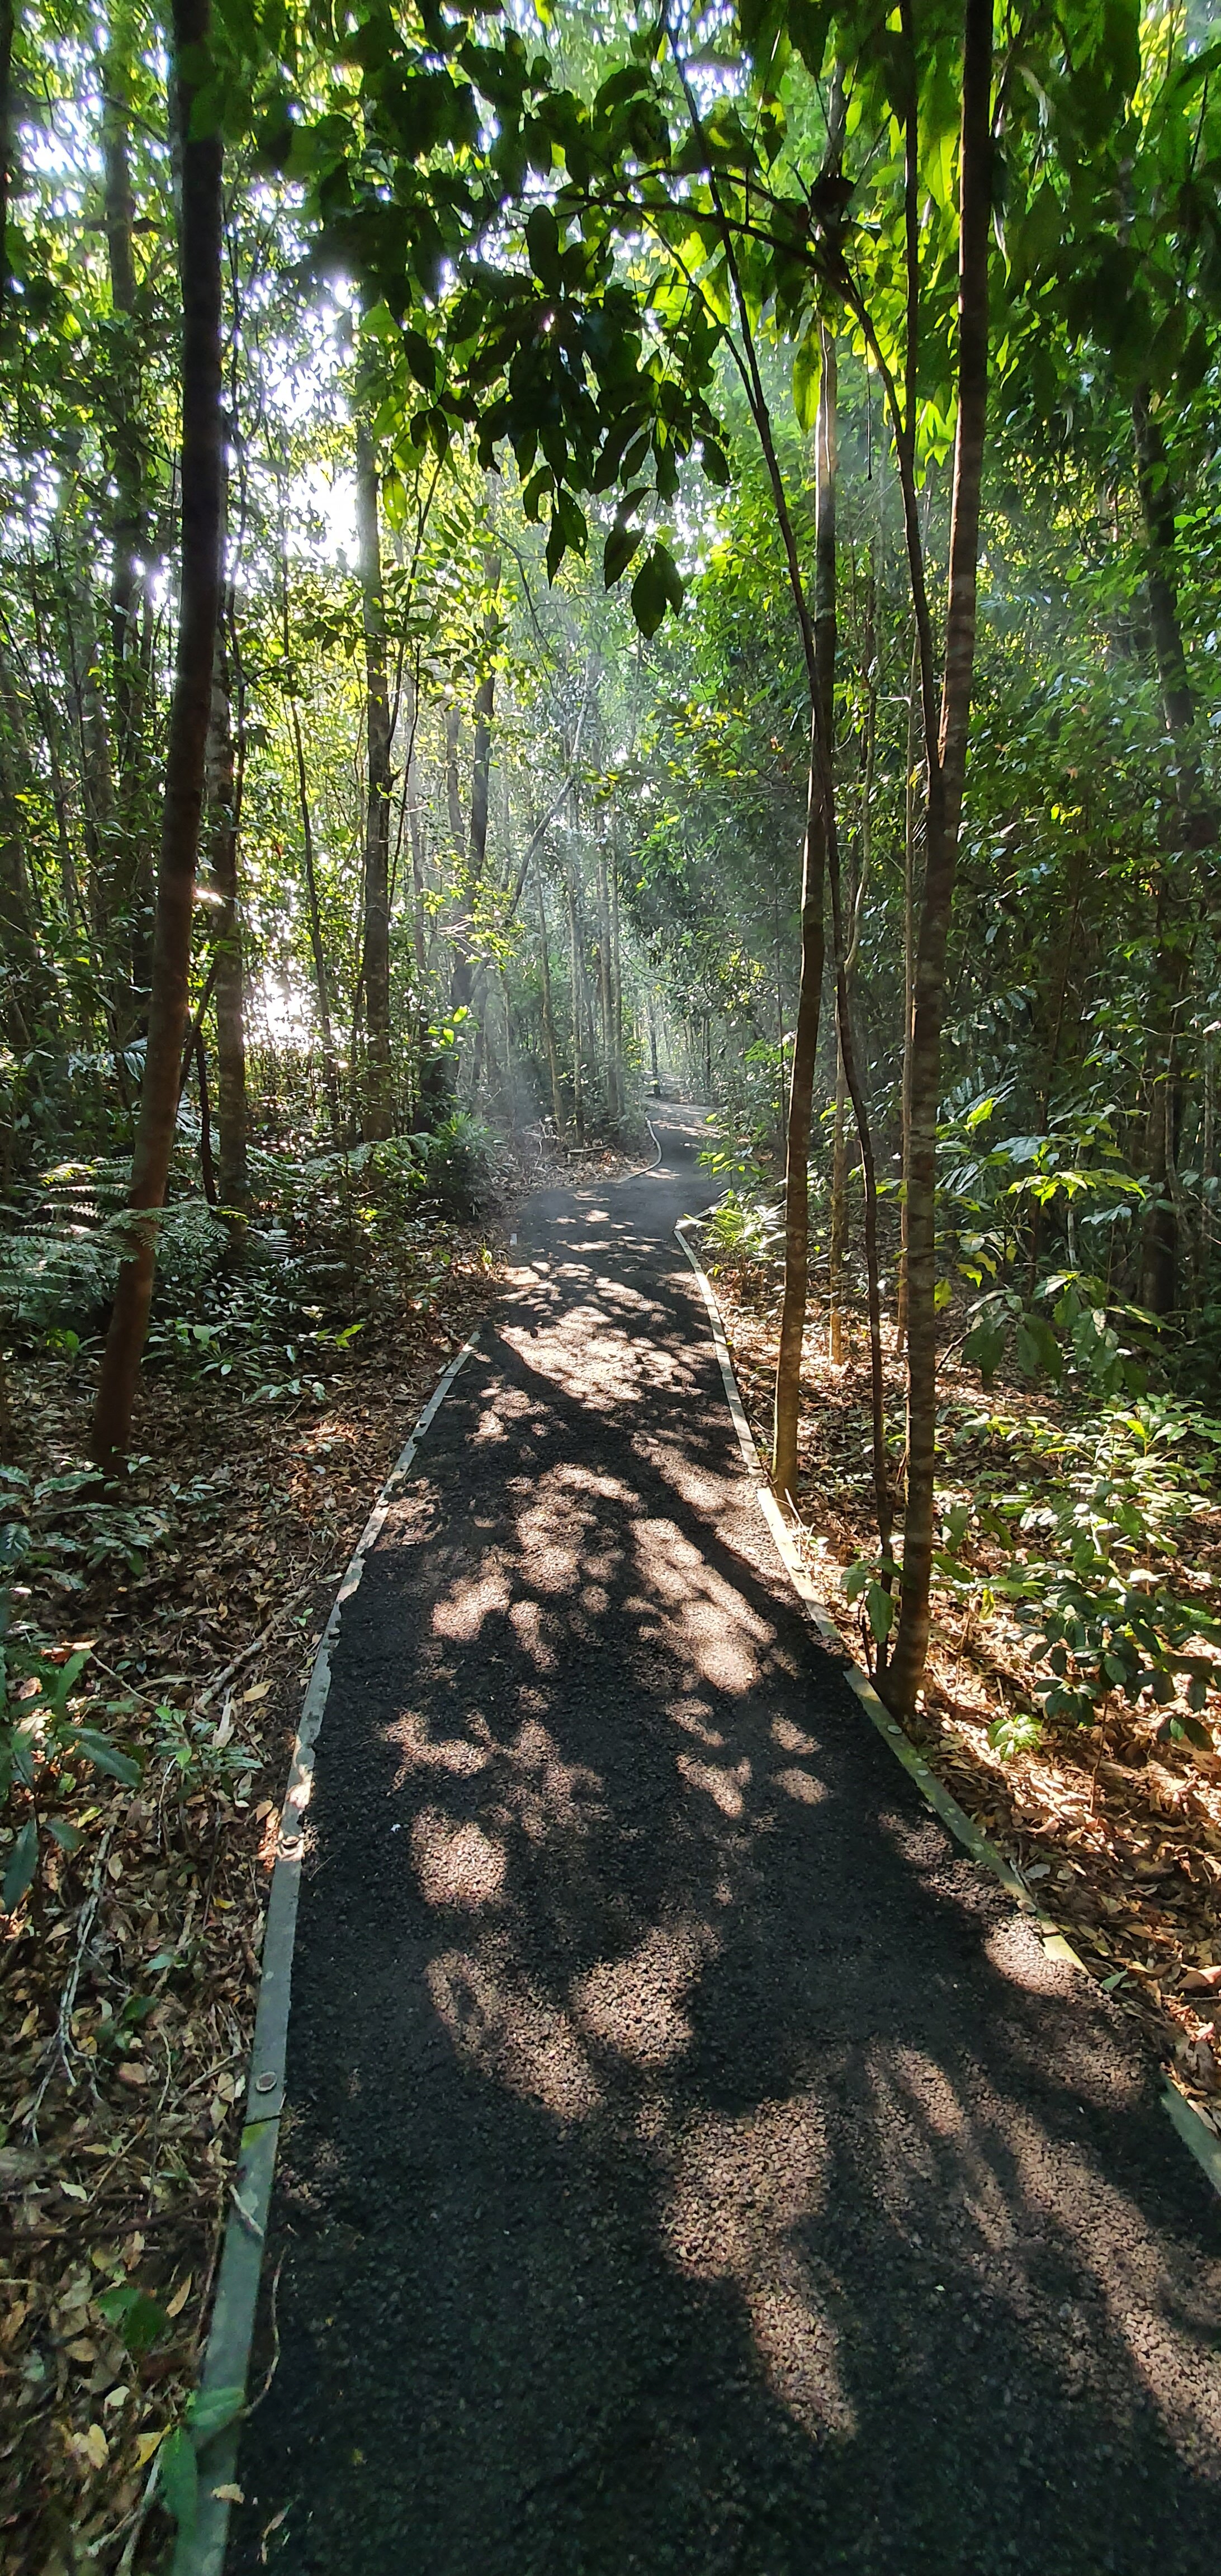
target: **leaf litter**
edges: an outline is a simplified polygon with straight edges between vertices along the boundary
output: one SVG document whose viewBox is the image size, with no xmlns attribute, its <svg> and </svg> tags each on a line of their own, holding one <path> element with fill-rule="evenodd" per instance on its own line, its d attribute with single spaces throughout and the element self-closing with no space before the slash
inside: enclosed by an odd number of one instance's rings
<svg viewBox="0 0 1221 2576">
<path fill-rule="evenodd" d="M 143 1543 L 74 1575 L 26 1559 L 15 1606 L 54 1664 L 84 1655 L 73 1719 L 87 1725 L 91 1708 L 141 1766 L 135 1789 L 84 1762 L 53 1780 L 56 1826 L 30 1889 L 0 1921 L 0 2418 L 0 2564 L 6 2576 L 67 2576 L 151 2565 L 170 2527 L 149 2489 L 159 2446 L 180 2423 L 201 2359 L 235 2162 L 276 1827 L 304 1684 L 340 1577 L 381 1483 L 444 1364 L 461 1345 L 496 1287 L 500 1268 L 479 1231 L 455 1228 L 438 1291 L 366 1326 L 327 1358 L 327 1382 L 282 1405 L 252 1406 L 236 1377 L 195 1382 L 173 1366 L 147 1374 L 126 1511 L 144 1515 Z M 17 1364 L 10 1390 L 20 1460 L 31 1481 L 81 1478 L 92 1372 L 45 1357 Z"/>
</svg>

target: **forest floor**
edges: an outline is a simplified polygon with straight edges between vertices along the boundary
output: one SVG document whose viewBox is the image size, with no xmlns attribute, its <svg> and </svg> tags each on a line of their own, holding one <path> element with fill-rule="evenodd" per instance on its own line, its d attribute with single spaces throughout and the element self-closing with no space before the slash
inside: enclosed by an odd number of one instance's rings
<svg viewBox="0 0 1221 2576">
<path fill-rule="evenodd" d="M 1003 1758 L 988 1739 L 995 1721 L 1034 1703 L 1019 1630 L 1001 1611 L 986 1617 L 948 1592 L 935 1594 L 932 1639 L 922 1710 L 907 1730 L 958 1803 L 1014 1866 L 1116 2003 L 1139 2020 L 1168 2073 L 1221 2135 L 1221 1758 L 1214 1726 L 1212 1750 L 1155 1740 L 1162 1712 L 1129 1708 L 1117 1695 L 1101 1725 L 1045 1726 L 1039 1747 Z M 868 1337 L 863 1317 L 848 1317 L 845 1360 L 836 1366 L 826 1354 L 826 1322 L 816 1318 L 806 1335 L 799 1460 L 799 1543 L 820 1595 L 856 1661 L 873 1662 L 860 1602 L 849 1602 L 841 1580 L 849 1565 L 877 1553 L 873 1516 Z M 768 1455 L 780 1299 L 757 1267 L 719 1266 L 714 1281 L 743 1398 L 762 1456 Z M 1209 1576 L 1210 1601 L 1221 1574 L 1217 1527 L 1200 1522 L 1178 1532 L 1182 1557 Z M 979 1376 L 950 1358 L 942 1370 L 943 1403 L 963 1421 L 980 1413 Z M 993 1414 L 1027 1422 L 1033 1409 L 1030 1389 L 997 1390 L 987 1399 Z M 902 1417 L 902 1363 L 888 1361 L 888 1411 Z"/>
<path fill-rule="evenodd" d="M 435 1229 L 403 1278 L 397 1308 L 382 1303 L 351 1340 L 333 1336 L 283 1366 L 321 1370 L 252 1395 L 249 1373 L 222 1374 L 207 1344 L 180 1339 L 147 1368 L 136 1429 L 139 1451 L 120 1510 L 99 1505 L 86 1463 L 95 1349 L 28 1355 L 11 1370 L 6 1512 L 31 1520 L 35 1542 L 15 1586 L 10 1666 L 27 1630 L 51 1666 L 84 1658 L 69 1707 L 78 1724 L 95 1724 L 141 1764 L 135 1791 L 84 1765 L 57 1780 L 53 1826 L 74 1848 L 49 1843 L 28 1897 L 0 1922 L 0 2562 L 4 2576 L 68 2576 L 142 2565 L 142 2523 L 155 2453 L 196 2379 L 235 2162 L 275 1831 L 303 1692 L 337 1584 L 384 1479 L 438 1375 L 499 1288 L 515 1212 L 536 1176 L 508 1178 L 493 1222 Z M 565 1166 L 574 1178 L 613 1177 L 641 1159 L 594 1149 Z M 17 1670 L 9 1696 L 36 1689 Z"/>
</svg>

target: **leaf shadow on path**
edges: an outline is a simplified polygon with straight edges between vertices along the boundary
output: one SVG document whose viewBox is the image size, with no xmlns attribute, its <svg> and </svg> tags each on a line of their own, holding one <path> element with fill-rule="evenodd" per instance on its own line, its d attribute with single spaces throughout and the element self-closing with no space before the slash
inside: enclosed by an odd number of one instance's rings
<svg viewBox="0 0 1221 2576">
<path fill-rule="evenodd" d="M 287 2120 L 271 2235 L 284 2250 L 278 2371 L 245 2436 L 229 2576 L 269 2563 L 327 2576 L 658 2576 L 788 2576 L 819 2568 L 1195 2576 L 1221 2527 L 1221 2237 L 1216 2202 L 1155 2104 L 1149 2072 L 1114 2009 L 1053 1962 L 995 1884 L 954 1852 L 801 1620 L 748 1492 L 697 1293 L 669 1238 L 675 1215 L 707 1194 L 684 1173 L 680 1138 L 661 1171 L 604 1196 L 554 1194 L 538 1208 L 539 1266 L 456 1382 L 346 1612 L 320 1754 L 294 1977 Z"/>
</svg>

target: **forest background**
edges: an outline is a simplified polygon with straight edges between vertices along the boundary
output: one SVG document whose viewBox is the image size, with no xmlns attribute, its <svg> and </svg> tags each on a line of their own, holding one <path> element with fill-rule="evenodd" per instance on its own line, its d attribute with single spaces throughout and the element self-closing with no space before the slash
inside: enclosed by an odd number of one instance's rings
<svg viewBox="0 0 1221 2576">
<path fill-rule="evenodd" d="M 639 1150 L 649 1095 L 677 1084 L 718 1110 L 708 1154 L 726 1193 L 704 1236 L 773 1478 L 844 1629 L 893 1707 L 1153 2031 L 1177 2078 L 1209 2109 L 1220 1946 L 1217 842 L 1221 61 L 1203 5 L 819 5 L 487 10 L 119 4 L 92 15 L 63 4 L 0 12 L 0 549 L 0 1419 L 5 1595 L 0 1753 L 12 2089 L 0 2166 L 16 2205 L 6 2371 L 20 2400 L 7 2528 L 31 2567 L 141 2564 L 186 2496 L 184 2402 L 222 2213 L 269 1854 L 301 1659 L 402 1416 L 498 1277 L 497 1204 L 530 1176 Z"/>
</svg>

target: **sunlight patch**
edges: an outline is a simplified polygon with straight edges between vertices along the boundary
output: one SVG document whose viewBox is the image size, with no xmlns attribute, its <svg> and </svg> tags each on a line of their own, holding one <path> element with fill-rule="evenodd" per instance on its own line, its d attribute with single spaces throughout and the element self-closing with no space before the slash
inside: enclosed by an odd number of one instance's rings
<svg viewBox="0 0 1221 2576">
<path fill-rule="evenodd" d="M 693 2037 L 691 2025 L 679 2007 L 679 2000 L 698 1975 L 714 1939 L 705 1927 L 683 1926 L 670 1930 L 657 1926 L 626 1958 L 600 1963 L 573 1987 L 573 1999 L 579 2020 L 594 2038 L 640 2066 L 661 2066 L 684 2052 Z"/>
<path fill-rule="evenodd" d="M 808 1806 L 814 1806 L 822 1802 L 829 1794 L 825 1785 L 810 1773 L 795 1765 L 774 1774 L 776 1784 L 788 1797 Z"/>
<path fill-rule="evenodd" d="M 763 2104 L 735 2119 L 708 2116 L 678 2154 L 663 2224 L 668 2250 L 681 2271 L 700 2280 L 731 2280 L 743 2301 L 763 2373 L 774 2395 L 809 2436 L 852 2436 L 857 2426 L 839 2367 L 839 2337 L 816 2275 L 821 2268 L 794 2243 L 795 2231 L 822 2211 L 829 2159 L 823 2115 L 800 2099 Z"/>
<path fill-rule="evenodd" d="M 697 1761 L 693 1756 L 684 1753 L 677 1756 L 677 1769 L 688 1786 L 698 1789 L 710 1797 L 725 1816 L 735 1820 L 743 1815 L 745 1807 L 743 1791 L 750 1781 L 752 1767 L 745 1757 L 733 1770 Z"/>
<path fill-rule="evenodd" d="M 473 1822 L 456 1824 L 436 1808 L 425 1808 L 413 1823 L 411 1834 L 412 1856 L 423 1895 L 428 1904 L 473 1909 L 500 1901 L 507 1867 L 505 1850 Z"/>
<path fill-rule="evenodd" d="M 494 1568 L 477 1577 L 456 1583 L 446 1595 L 435 1602 L 430 1620 L 433 1633 L 457 1642 L 468 1643 L 476 1640 L 486 1619 L 495 1613 L 507 1611 L 511 1597 L 510 1587 L 502 1570 Z"/>
<path fill-rule="evenodd" d="M 427 1980 L 433 2003 L 461 2055 L 481 2072 L 521 2098 L 536 2102 L 562 2122 L 586 2118 L 598 2107 L 602 2093 L 568 2014 L 513 1972 L 456 1950 L 429 1963 Z"/>
</svg>

